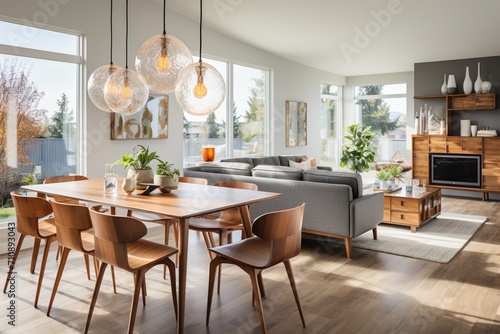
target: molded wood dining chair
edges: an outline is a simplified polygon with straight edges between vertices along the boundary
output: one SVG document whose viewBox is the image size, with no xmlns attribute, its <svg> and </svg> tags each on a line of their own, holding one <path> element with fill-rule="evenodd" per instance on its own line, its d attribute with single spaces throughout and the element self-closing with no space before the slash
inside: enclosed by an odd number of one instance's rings
<svg viewBox="0 0 500 334">
<path fill-rule="evenodd" d="M 19 233 L 19 237 L 13 258 L 9 265 L 9 269 L 5 283 L 3 292 L 6 292 L 15 264 L 24 240 L 26 236 L 31 236 L 35 238 L 32 253 L 30 272 L 34 274 L 39 249 L 40 241 L 45 239 L 45 243 L 34 304 L 34 307 L 37 308 L 39 296 L 43 280 L 46 264 L 48 254 L 50 250 L 50 246 L 52 242 L 56 241 L 56 227 L 53 218 L 49 217 L 52 213 L 52 208 L 48 201 L 44 198 L 29 196 L 22 196 L 17 190 L 10 193 L 14 204 L 16 215 L 16 228 Z"/>
<path fill-rule="evenodd" d="M 266 297 L 262 282 L 261 271 L 283 262 L 287 273 L 303 326 L 305 328 L 305 322 L 291 266 L 290 259 L 298 255 L 301 249 L 301 230 L 305 204 L 300 205 L 291 209 L 267 213 L 257 218 L 252 227 L 252 231 L 256 236 L 233 243 L 209 249 L 216 255 L 210 264 L 206 323 L 208 327 L 209 322 L 215 277 L 217 267 L 224 263 L 237 265 L 251 277 L 253 299 L 257 305 L 257 309 L 262 333 L 266 333 L 266 328 L 263 311 L 261 296 Z"/>
<path fill-rule="evenodd" d="M 123 216 L 114 216 L 99 212 L 94 208 L 90 208 L 90 215 L 94 229 L 95 243 L 95 255 L 101 264 L 93 295 L 85 328 L 84 333 L 88 332 L 92 316 L 105 270 L 108 264 L 125 270 L 134 274 L 134 291 L 128 326 L 128 333 L 132 334 L 134 326 L 140 289 L 143 285 L 146 272 L 154 266 L 159 264 L 163 264 L 169 267 L 171 290 L 175 314 L 177 318 L 177 306 L 176 283 L 175 265 L 169 257 L 179 252 L 176 248 L 142 239 L 147 233 L 147 228 L 142 222 L 134 218 Z M 143 303 L 145 297 L 143 292 Z"/>
<path fill-rule="evenodd" d="M 71 250 L 75 250 L 87 255 L 93 256 L 94 261 L 94 267 L 97 275 L 99 265 L 94 255 L 95 251 L 94 242 L 94 236 L 92 224 L 89 213 L 89 208 L 79 204 L 70 204 L 66 202 L 61 203 L 53 199 L 49 200 L 53 210 L 57 234 L 57 240 L 62 249 L 62 253 L 51 296 L 47 312 L 49 317 L 52 306 L 65 266 L 69 254 Z M 116 293 L 116 286 L 113 266 L 111 268 L 112 280 L 114 293 Z"/>
<path fill-rule="evenodd" d="M 221 211 L 219 216 L 210 218 L 203 217 L 193 218 L 189 220 L 189 228 L 193 230 L 202 232 L 208 250 L 209 249 L 217 246 L 216 242 L 213 236 L 214 233 L 219 236 L 219 245 L 232 242 L 232 232 L 237 231 L 241 231 L 244 238 L 245 236 L 241 216 L 238 208 L 234 208 L 222 211 Z M 214 186 L 252 190 L 257 192 L 258 188 L 256 184 L 246 182 L 230 181 L 223 181 L 214 184 Z M 220 293 L 221 272 L 219 269 L 218 288 L 218 292 Z M 211 261 L 214 257 L 213 253 L 209 251 L 209 254 Z"/>
<path fill-rule="evenodd" d="M 179 247 L 178 242 L 179 242 L 178 229 L 178 219 L 163 215 L 156 214 L 139 211 L 128 210 L 127 216 L 135 218 L 140 220 L 143 222 L 156 223 L 164 225 L 164 241 L 165 245 L 169 245 L 170 229 L 172 227 L 175 243 L 176 247 Z M 179 182 L 205 185 L 209 184 L 207 180 L 203 178 L 189 177 L 179 177 Z M 164 279 L 166 279 L 166 267 L 164 267 Z M 178 262 L 177 259 L 178 255 L 176 253 L 176 263 Z"/>
</svg>

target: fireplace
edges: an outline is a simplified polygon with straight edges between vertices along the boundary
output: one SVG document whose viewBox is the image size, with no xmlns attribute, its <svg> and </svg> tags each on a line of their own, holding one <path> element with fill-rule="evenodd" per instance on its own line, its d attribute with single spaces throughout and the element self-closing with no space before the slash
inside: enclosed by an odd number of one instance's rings
<svg viewBox="0 0 500 334">
<path fill-rule="evenodd" d="M 445 154 L 430 154 L 430 185 L 437 185 L 463 187 L 480 188 L 481 186 L 481 155 Z"/>
</svg>

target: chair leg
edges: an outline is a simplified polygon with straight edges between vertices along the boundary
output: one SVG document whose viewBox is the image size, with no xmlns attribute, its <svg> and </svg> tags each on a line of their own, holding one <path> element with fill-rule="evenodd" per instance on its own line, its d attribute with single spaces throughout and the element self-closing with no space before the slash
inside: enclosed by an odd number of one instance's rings
<svg viewBox="0 0 500 334">
<path fill-rule="evenodd" d="M 306 327 L 300 301 L 296 287 L 296 283 L 295 282 L 291 265 L 289 260 L 286 260 L 282 263 L 284 263 L 286 270 L 290 283 L 294 296 L 300 316 L 303 326 L 304 327 Z"/>
<path fill-rule="evenodd" d="M 175 314 L 177 319 L 178 316 L 177 301 L 176 278 L 176 266 L 171 260 L 167 258 L 166 261 L 166 265 L 169 269 L 170 279 L 171 291 Z"/>
<path fill-rule="evenodd" d="M 215 277 L 218 267 L 219 266 L 221 262 L 220 257 L 216 255 L 214 259 L 210 261 L 209 272 L 209 283 L 208 288 L 207 305 L 206 322 L 206 326 L 208 326 L 210 317 L 211 307 L 213 295 L 214 285 L 215 281 Z"/>
<path fill-rule="evenodd" d="M 13 258 L 12 259 L 10 263 L 9 268 L 4 287 L 3 292 L 4 293 L 6 293 L 12 273 L 13 270 L 15 266 L 16 261 L 24 239 L 27 236 L 24 234 L 20 234 Z"/>
<path fill-rule="evenodd" d="M 37 260 L 39 249 L 41 241 L 39 238 L 35 238 L 34 241 L 34 246 L 33 244 L 31 263 L 30 268 L 30 272 L 32 275 L 35 271 L 35 268 Z"/>
<path fill-rule="evenodd" d="M 373 237 L 374 240 L 377 240 L 377 227 L 376 227 L 372 229 Z"/>
<path fill-rule="evenodd" d="M 59 256 L 61 252 L 62 246 L 59 245 L 57 248 L 56 257 L 56 262 L 59 258 Z"/>
<path fill-rule="evenodd" d="M 99 262 L 95 256 L 93 256 L 93 260 L 95 275 L 97 277 L 99 270 Z M 88 255 L 86 254 L 85 255 L 87 258 L 87 262 L 88 260 Z M 90 274 L 88 274 L 89 276 L 89 281 L 90 279 Z"/>
<path fill-rule="evenodd" d="M 260 272 L 257 277 L 260 291 L 262 299 L 266 297 L 264 285 L 262 276 L 262 272 Z"/>
<path fill-rule="evenodd" d="M 137 314 L 137 308 L 141 287 L 144 287 L 143 283 L 145 274 L 146 273 L 141 270 L 139 270 L 134 276 L 135 281 L 134 288 L 135 286 L 134 291 L 129 320 L 128 330 L 128 334 L 133 334 L 133 330 L 135 322 L 136 312 Z M 143 292 L 143 299 L 144 297 L 144 290 Z"/>
<path fill-rule="evenodd" d="M 41 266 L 38 282 L 38 284 L 35 298 L 34 307 L 37 308 L 39 297 L 43 280 L 44 273 L 46 265 L 48 254 L 50 250 L 51 243 L 57 240 L 55 235 L 48 237 L 45 242 L 44 251 Z"/>
<path fill-rule="evenodd" d="M 92 298 L 89 309 L 89 313 L 87 319 L 83 333 L 86 334 L 88 333 L 89 328 L 93 312 L 99 292 L 100 288 L 103 278 L 107 265 L 108 264 L 103 262 L 100 267 L 99 273 L 97 278 Z"/>
<path fill-rule="evenodd" d="M 352 259 L 352 238 L 350 238 L 346 237 L 345 239 L 344 237 L 345 246 L 347 257 L 348 259 Z"/>
<path fill-rule="evenodd" d="M 114 266 L 111 266 L 111 275 L 112 279 L 113 291 L 115 295 L 116 293 L 116 284 L 115 275 Z"/>
<path fill-rule="evenodd" d="M 92 279 L 90 277 L 89 261 L 89 258 L 87 254 L 84 254 L 84 259 L 86 270 L 88 280 Z M 59 253 L 59 249 L 58 247 L 58 251 Z"/>
<path fill-rule="evenodd" d="M 257 277 L 258 275 L 255 269 L 251 268 L 241 268 L 243 269 L 249 274 L 252 284 L 252 289 L 254 298 L 257 305 L 256 305 L 260 322 L 261 332 L 265 334 L 266 332 L 267 334 L 265 322 L 261 297 L 258 285 L 258 281 Z"/>
<path fill-rule="evenodd" d="M 50 313 L 53 302 L 58 289 L 58 286 L 60 282 L 68 256 L 71 250 L 70 248 L 63 248 L 61 259 L 56 276 L 49 303 L 46 315 L 50 317 Z"/>
</svg>

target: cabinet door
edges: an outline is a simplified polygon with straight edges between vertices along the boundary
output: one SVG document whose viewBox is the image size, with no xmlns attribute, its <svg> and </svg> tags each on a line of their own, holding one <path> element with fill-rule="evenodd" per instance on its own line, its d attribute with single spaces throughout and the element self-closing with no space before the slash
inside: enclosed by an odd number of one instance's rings
<svg viewBox="0 0 500 334">
<path fill-rule="evenodd" d="M 429 152 L 429 137 L 427 136 L 413 136 L 412 139 L 412 151 L 415 152 Z"/>
<path fill-rule="evenodd" d="M 412 172 L 413 178 L 424 179 L 429 179 L 429 157 L 428 153 L 414 153 L 413 156 Z"/>
<path fill-rule="evenodd" d="M 484 146 L 484 154 L 487 155 L 500 155 L 500 138 L 498 137 L 495 137 L 491 138 L 483 138 Z"/>
<path fill-rule="evenodd" d="M 462 153 L 467 154 L 482 154 L 483 151 L 482 146 L 482 138 L 480 137 L 462 137 Z"/>
</svg>

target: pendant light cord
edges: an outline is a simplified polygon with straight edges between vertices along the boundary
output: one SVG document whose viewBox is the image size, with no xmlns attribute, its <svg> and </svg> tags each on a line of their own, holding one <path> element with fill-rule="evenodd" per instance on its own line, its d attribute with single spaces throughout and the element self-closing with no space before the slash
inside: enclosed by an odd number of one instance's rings
<svg viewBox="0 0 500 334">
<path fill-rule="evenodd" d="M 163 5 L 163 35 L 166 35 L 166 23 L 165 25 L 166 19 L 166 0 L 164 0 Z"/>
<path fill-rule="evenodd" d="M 126 0 L 126 41 L 125 45 L 126 49 L 125 62 L 125 68 L 128 69 L 128 16 L 129 2 L 130 1 Z"/>
<path fill-rule="evenodd" d="M 113 56 L 113 14 L 113 0 L 111 0 L 110 3 L 110 65 L 113 65 L 113 60 L 112 62 Z"/>
<path fill-rule="evenodd" d="M 202 0 L 200 0 L 200 22 L 199 33 L 200 37 L 199 44 L 199 61 L 201 64 L 202 60 L 202 17 L 203 17 L 202 13 L 203 9 Z"/>
</svg>

